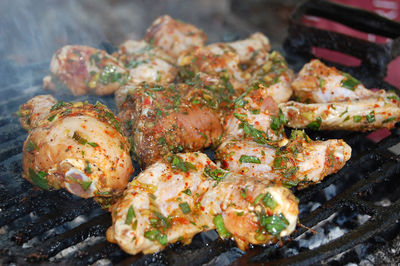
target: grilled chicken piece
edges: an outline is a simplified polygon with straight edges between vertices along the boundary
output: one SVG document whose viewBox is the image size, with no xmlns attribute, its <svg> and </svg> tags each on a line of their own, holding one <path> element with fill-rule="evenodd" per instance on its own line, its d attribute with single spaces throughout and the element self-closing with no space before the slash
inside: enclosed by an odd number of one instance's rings
<svg viewBox="0 0 400 266">
<path fill-rule="evenodd" d="M 45 89 L 49 89 L 55 91 L 70 91 L 76 96 L 88 94 L 105 95 L 111 94 L 130 80 L 129 71 L 115 58 L 104 51 L 87 46 L 77 45 L 72 46 L 68 45 L 61 48 L 54 54 L 50 64 L 50 68 L 51 76 L 46 76 L 43 80 L 43 85 Z"/>
<path fill-rule="evenodd" d="M 400 121 L 400 104 L 398 96 L 388 96 L 385 92 L 383 97 L 374 97 L 356 101 L 352 101 L 331 103 L 327 103 L 305 104 L 291 101 L 286 103 L 278 104 L 280 108 L 288 121 L 287 126 L 294 128 L 310 128 L 316 130 L 343 130 L 366 131 L 382 128 L 393 128 L 396 122 Z"/>
<path fill-rule="evenodd" d="M 203 46 L 206 42 L 207 38 L 206 34 L 202 31 L 194 26 L 190 24 L 178 21 L 173 19 L 168 15 L 164 15 L 156 19 L 151 26 L 147 31 L 144 39 L 148 42 L 153 44 L 158 47 L 159 47 L 172 57 L 176 59 L 183 52 L 191 49 L 195 47 Z"/>
<path fill-rule="evenodd" d="M 202 46 L 182 54 L 178 59 L 178 64 L 186 70 L 182 72 L 183 79 L 188 78 L 185 73 L 197 73 L 201 72 L 221 78 L 226 84 L 231 84 L 238 94 L 242 93 L 247 86 L 247 81 L 251 79 L 253 72 L 266 63 L 268 59 L 270 46 L 268 38 L 260 33 L 255 33 L 247 39 L 229 43 L 216 43 L 203 47 Z"/>
<path fill-rule="evenodd" d="M 53 96 L 49 95 L 39 95 L 28 100 L 28 102 L 20 106 L 18 113 L 20 120 L 19 118 L 20 123 L 24 129 L 29 130 L 38 126 L 44 118 L 48 115 L 51 108 L 53 106 L 58 102 Z"/>
<path fill-rule="evenodd" d="M 321 182 L 325 176 L 335 173 L 342 168 L 351 156 L 351 148 L 342 140 L 333 139 L 325 141 L 313 141 L 302 131 L 292 131 L 291 138 L 274 146 L 266 144 L 259 144 L 253 141 L 229 139 L 223 142 L 218 149 L 216 153 L 216 159 L 220 162 L 224 169 L 256 178 L 260 178 L 282 183 L 286 186 L 297 186 L 301 188 L 311 184 Z"/>
<path fill-rule="evenodd" d="M 172 152 L 191 151 L 197 151 L 217 143 L 222 133 L 222 127 L 218 111 L 218 107 L 220 103 L 217 97 L 209 90 L 183 84 L 176 85 L 172 84 L 166 87 L 158 86 L 150 86 L 145 84 L 143 85 L 124 89 L 116 94 L 117 104 L 120 111 L 119 116 L 133 140 L 132 147 L 140 163 L 144 166 L 149 165 L 168 155 Z"/>
<path fill-rule="evenodd" d="M 279 52 L 274 51 L 269 54 L 268 59 L 263 65 L 257 68 L 252 77 L 251 80 L 252 83 L 259 82 L 263 84 L 267 89 L 262 91 L 265 97 L 270 95 L 276 103 L 280 103 L 288 101 L 292 94 L 292 90 L 290 84 L 294 77 L 293 71 L 289 68 L 287 63 L 283 56 Z"/>
<path fill-rule="evenodd" d="M 304 65 L 296 78 L 291 85 L 295 95 L 301 102 L 322 103 L 356 100 L 367 98 L 372 96 L 376 93 L 365 88 L 361 82 L 348 74 L 340 71 L 333 67 L 328 67 L 320 61 L 314 58 L 310 63 Z"/>
<path fill-rule="evenodd" d="M 190 243 L 194 235 L 200 232 L 211 230 L 216 228 L 222 238 L 233 237 L 241 249 L 245 249 L 249 244 L 263 244 L 272 242 L 277 238 L 287 236 L 295 229 L 298 213 L 298 203 L 291 191 L 279 185 L 231 173 L 218 168 L 206 155 L 199 153 L 187 153 L 171 156 L 170 163 L 158 162 L 149 167 L 130 183 L 123 196 L 111 209 L 113 223 L 107 232 L 107 240 L 117 244 L 125 251 L 131 254 L 156 252 L 164 248 L 170 243 L 181 241 L 186 244 Z"/>
<path fill-rule="evenodd" d="M 284 138 L 284 129 L 283 127 L 286 122 L 284 117 L 273 98 L 268 95 L 269 88 L 259 83 L 257 83 L 250 88 L 243 94 L 234 100 L 234 108 L 226 118 L 226 121 L 224 125 L 224 135 L 228 137 L 233 137 L 238 139 L 243 138 L 248 138 L 258 143 L 264 144 Z"/>
<path fill-rule="evenodd" d="M 175 59 L 167 55 L 164 51 L 157 47 L 144 41 L 139 41 L 129 40 L 120 45 L 118 52 L 113 55 L 122 62 L 129 71 L 131 78 L 131 82 L 138 84 L 142 82 L 146 82 L 152 84 L 167 84 L 173 81 L 177 73 L 177 69 L 174 65 Z"/>
<path fill-rule="evenodd" d="M 240 94 L 246 86 L 244 73 L 240 68 L 240 57 L 234 50 L 234 49 L 227 44 L 223 43 L 215 43 L 204 47 L 198 47 L 181 55 L 176 63 L 184 69 L 180 74 L 182 80 L 190 79 L 193 74 L 201 72 L 209 75 L 218 77 L 225 82 L 228 86 L 232 87 L 233 92 L 237 91 L 237 94 Z"/>
<path fill-rule="evenodd" d="M 268 38 L 264 34 L 257 32 L 249 36 L 249 38 L 243 40 L 239 40 L 234 42 L 227 43 L 227 45 L 233 49 L 239 57 L 240 63 L 248 66 L 260 66 L 264 64 L 267 57 L 268 59 L 268 53 L 270 49 L 270 43 Z M 245 68 L 244 65 L 241 67 Z"/>
<path fill-rule="evenodd" d="M 40 110 L 42 119 L 31 124 L 30 131 L 23 148 L 23 178 L 43 189 L 57 189 L 64 188 L 73 194 L 84 198 L 95 197 L 100 202 L 107 203 L 113 196 L 121 194 L 126 186 L 133 169 L 129 153 L 129 143 L 122 134 L 118 120 L 105 106 L 99 103 L 95 105 L 80 102 L 70 103 L 60 101 L 53 105 L 56 99 L 48 96 L 38 96 L 30 100 L 27 104 L 44 104 Z M 35 117 L 38 109 L 34 107 L 30 117 Z M 43 106 L 47 106 L 47 116 L 43 107 Z M 50 104 L 44 103 L 47 98 Z"/>
</svg>

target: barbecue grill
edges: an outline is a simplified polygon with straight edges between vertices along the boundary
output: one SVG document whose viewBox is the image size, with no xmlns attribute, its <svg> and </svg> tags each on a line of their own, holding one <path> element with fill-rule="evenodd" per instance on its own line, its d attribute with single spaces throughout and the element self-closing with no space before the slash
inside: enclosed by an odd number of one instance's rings
<svg viewBox="0 0 400 266">
<path fill-rule="evenodd" d="M 238 249 L 232 241 L 219 239 L 215 230 L 195 236 L 190 245 L 173 244 L 157 254 L 132 256 L 125 253 L 117 245 L 106 242 L 105 231 L 111 224 L 111 218 L 108 212 L 102 209 L 91 199 L 81 199 L 65 191 L 43 191 L 35 188 L 21 177 L 22 146 L 27 134 L 18 123 L 18 119 L 14 114 L 20 105 L 33 96 L 47 93 L 41 86 L 42 77 L 48 74 L 48 62 L 33 65 L 17 66 L 8 61 L 0 61 L 0 94 L 4 96 L 0 102 L 0 263 L 7 265 L 31 263 L 81 265 L 93 264 L 178 265 L 217 265 L 257 263 L 280 264 L 331 264 L 358 263 L 368 260 L 376 264 L 392 263 L 400 261 L 400 181 L 398 177 L 400 173 L 400 128 L 394 128 L 387 137 L 379 141 L 370 138 L 370 133 L 361 133 L 342 131 L 306 132 L 314 139 L 342 138 L 353 148 L 352 157 L 341 171 L 328 177 L 321 183 L 295 193 L 300 200 L 300 221 L 302 225 L 288 238 L 282 239 L 277 244 L 263 247 L 255 246 L 244 252 Z M 284 45 L 286 56 L 290 64 L 296 71 L 312 57 L 311 47 L 322 47 L 353 55 L 361 60 L 361 65 L 357 67 L 336 66 L 360 79 L 368 86 L 398 90 L 383 81 L 388 63 L 400 53 L 400 25 L 371 13 L 323 1 L 310 1 L 300 6 L 293 14 L 288 38 Z M 301 18 L 306 14 L 324 17 L 367 32 L 377 33 L 395 39 L 390 45 L 374 44 L 337 33 L 311 28 L 301 24 Z M 56 94 L 57 99 L 87 101 L 94 103 L 99 100 L 115 111 L 113 97 L 84 96 L 76 98 Z M 207 151 L 212 158 L 213 151 Z"/>
</svg>

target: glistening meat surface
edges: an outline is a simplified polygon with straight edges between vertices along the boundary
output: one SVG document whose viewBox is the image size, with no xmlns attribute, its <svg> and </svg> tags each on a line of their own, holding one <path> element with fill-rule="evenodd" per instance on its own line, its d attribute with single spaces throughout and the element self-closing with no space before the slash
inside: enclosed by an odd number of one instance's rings
<svg viewBox="0 0 400 266">
<path fill-rule="evenodd" d="M 261 244 L 273 242 L 277 238 L 289 235 L 296 227 L 298 212 L 298 203 L 291 191 L 281 186 L 266 181 L 262 181 L 236 174 L 230 173 L 219 168 L 205 155 L 201 153 L 188 153 L 171 156 L 170 162 L 157 162 L 146 169 L 134 180 L 130 183 L 122 198 L 111 208 L 113 224 L 107 231 L 107 240 L 116 243 L 125 251 L 131 254 L 144 253 L 151 253 L 165 248 L 167 244 L 179 241 L 190 243 L 193 236 L 198 233 L 216 228 L 222 238 L 233 237 L 240 248 L 246 249 L 249 244 Z"/>
</svg>

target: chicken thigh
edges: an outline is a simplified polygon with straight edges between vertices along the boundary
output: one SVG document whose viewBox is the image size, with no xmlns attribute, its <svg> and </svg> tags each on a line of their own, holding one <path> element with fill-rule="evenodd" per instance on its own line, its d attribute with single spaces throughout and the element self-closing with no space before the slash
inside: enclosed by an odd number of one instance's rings
<svg viewBox="0 0 400 266">
<path fill-rule="evenodd" d="M 129 71 L 114 57 L 101 50 L 87 46 L 77 45 L 68 45 L 59 49 L 53 56 L 50 65 L 51 76 L 46 76 L 43 80 L 43 85 L 45 89 L 49 89 L 55 91 L 64 91 L 71 92 L 76 96 L 88 94 L 105 95 L 111 94 L 119 88 L 130 81 Z"/>
<path fill-rule="evenodd" d="M 85 198 L 93 197 L 100 202 L 108 202 L 115 196 L 119 195 L 123 192 L 134 169 L 129 154 L 129 143 L 122 134 L 118 119 L 103 105 L 99 103 L 95 105 L 80 102 L 72 103 L 60 101 L 48 108 L 46 116 L 43 109 L 33 108 L 30 114 L 26 113 L 26 117 L 37 117 L 36 110 L 40 111 L 42 119 L 33 123 L 23 147 L 23 177 L 32 183 L 43 189 L 57 189 L 64 188 L 73 194 Z M 30 100 L 28 104 L 43 102 L 48 98 L 52 104 L 56 100 L 50 96 L 37 96 L 37 99 Z M 25 104 L 20 109 L 27 110 Z"/>
</svg>

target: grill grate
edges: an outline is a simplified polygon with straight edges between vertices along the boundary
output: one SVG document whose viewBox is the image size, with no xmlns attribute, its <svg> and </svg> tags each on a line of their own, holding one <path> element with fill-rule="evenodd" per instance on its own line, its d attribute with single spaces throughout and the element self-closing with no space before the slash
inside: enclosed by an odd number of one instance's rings
<svg viewBox="0 0 400 266">
<path fill-rule="evenodd" d="M 48 263 L 84 265 L 100 262 L 127 265 L 131 264 L 140 265 L 156 264 L 191 265 L 213 264 L 224 265 L 233 263 L 239 265 L 255 262 L 268 262 L 272 264 L 312 264 L 336 261 L 341 263 L 358 262 L 369 252 L 384 247 L 384 242 L 392 240 L 399 233 L 400 205 L 400 158 L 388 149 L 400 142 L 400 128 L 391 129 L 391 135 L 377 144 L 368 138 L 368 133 L 358 133 L 342 131 L 322 132 L 307 132 L 314 139 L 343 138 L 353 149 L 352 158 L 340 172 L 325 179 L 322 183 L 297 192 L 296 196 L 300 199 L 300 222 L 307 227 L 316 228 L 321 227 L 323 231 L 338 226 L 346 229 L 342 236 L 312 249 L 307 248 L 301 243 L 315 236 L 305 228 L 299 228 L 290 238 L 282 239 L 284 246 L 253 247 L 245 253 L 239 250 L 232 241 L 219 240 L 215 231 L 200 234 L 195 236 L 192 243 L 186 246 L 175 244 L 156 254 L 131 256 L 125 253 L 117 246 L 106 241 L 104 236 L 106 230 L 111 223 L 110 215 L 101 209 L 91 200 L 80 199 L 64 191 L 40 191 L 21 178 L 22 146 L 27 134 L 18 124 L 18 119 L 12 114 L 18 110 L 18 106 L 33 96 L 46 93 L 41 87 L 41 78 L 48 73 L 48 63 L 18 67 L 2 62 L 0 69 L 7 69 L 0 73 L 0 93 L 7 96 L 0 101 L 0 263 L 5 264 Z M 311 57 L 305 51 L 322 39 L 314 36 L 332 35 L 300 27 L 294 19 L 289 42 L 285 44 L 294 69 L 305 62 Z M 70 96 L 56 95 L 58 99 L 88 101 L 94 104 L 98 99 L 115 111 L 115 105 L 111 96 L 99 98 L 91 96 L 83 96 L 76 99 Z M 353 74 L 365 82 L 370 82 L 369 73 L 362 73 L 368 68 L 350 69 Z M 360 215 L 367 218 L 365 222 L 356 221 Z M 321 8 L 330 14 L 324 3 Z M 293 54 L 294 48 L 302 53 Z M 307 12 L 306 7 L 297 12 Z M 360 247 L 368 250 L 360 253 Z M 382 76 L 378 81 L 382 86 Z M 311 36 L 309 40 L 303 36 Z"/>
</svg>

